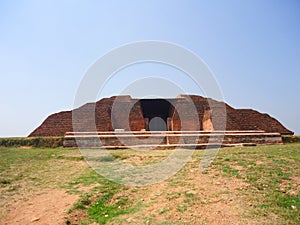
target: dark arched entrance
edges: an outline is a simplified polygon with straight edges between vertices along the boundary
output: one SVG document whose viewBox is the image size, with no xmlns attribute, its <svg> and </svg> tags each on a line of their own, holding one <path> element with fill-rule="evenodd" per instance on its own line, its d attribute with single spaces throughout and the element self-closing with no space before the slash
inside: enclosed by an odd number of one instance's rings
<svg viewBox="0 0 300 225">
<path fill-rule="evenodd" d="M 168 130 L 168 122 L 167 124 L 168 117 L 171 117 L 173 112 L 173 107 L 171 103 L 167 100 L 163 99 L 141 99 L 140 102 L 142 110 L 143 115 L 146 120 L 148 120 L 148 125 L 147 130 L 156 131 L 164 131 Z"/>
</svg>

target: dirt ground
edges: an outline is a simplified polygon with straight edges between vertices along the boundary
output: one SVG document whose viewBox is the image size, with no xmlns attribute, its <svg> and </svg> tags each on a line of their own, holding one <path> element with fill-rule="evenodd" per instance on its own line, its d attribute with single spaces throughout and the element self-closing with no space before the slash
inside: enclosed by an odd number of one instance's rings
<svg viewBox="0 0 300 225">
<path fill-rule="evenodd" d="M 196 204 L 187 211 L 183 213 L 177 211 L 175 205 L 179 205 L 183 200 L 183 195 L 167 201 L 164 194 L 169 187 L 165 181 L 148 187 L 146 193 L 140 192 L 140 195 L 135 197 L 139 198 L 145 203 L 151 206 L 137 212 L 133 215 L 124 215 L 125 224 L 134 224 L 141 223 L 152 224 L 150 219 L 148 223 L 145 219 L 148 215 L 156 216 L 155 221 L 162 221 L 166 219 L 164 214 L 161 214 L 159 210 L 170 208 L 169 216 L 178 221 L 182 221 L 183 225 L 187 221 L 197 224 L 197 221 L 204 221 L 204 224 L 247 224 L 247 222 L 240 217 L 242 200 L 237 198 L 235 194 L 237 188 L 245 188 L 246 184 L 240 181 L 221 178 L 216 179 L 207 175 L 196 173 L 198 175 L 191 177 L 187 177 L 188 180 L 193 180 L 192 184 L 193 188 L 181 187 L 172 187 L 172 193 L 180 193 L 184 191 L 189 190 L 188 194 L 196 195 L 200 197 L 200 204 Z M 19 225 L 23 224 L 48 225 L 56 224 L 61 225 L 66 224 L 66 217 L 74 224 L 83 218 L 76 218 L 81 216 L 76 213 L 67 214 L 68 211 L 79 198 L 78 194 L 68 194 L 65 190 L 51 189 L 45 189 L 37 192 L 30 198 L 26 200 L 19 200 L 9 206 L 3 214 L 3 218 L 0 220 L 0 224 L 10 225 L 12 224 Z M 86 187 L 84 191 L 87 192 L 90 188 Z M 125 196 L 127 193 L 118 193 Z M 131 187 L 127 194 L 130 195 Z"/>
<path fill-rule="evenodd" d="M 203 224 L 218 225 L 223 224 L 227 225 L 232 224 L 259 224 L 241 217 L 243 211 L 248 208 L 250 203 L 245 203 L 243 199 L 239 198 L 237 189 L 247 188 L 247 184 L 239 180 L 223 178 L 216 178 L 209 175 L 200 174 L 197 170 L 191 172 L 191 176 L 185 178 L 189 182 L 189 186 L 181 185 L 177 187 L 170 187 L 167 182 L 163 182 L 147 187 L 146 193 L 137 197 L 141 199 L 148 207 L 137 212 L 129 216 L 127 214 L 123 217 L 126 222 L 121 224 L 157 224 L 163 221 L 168 221 L 168 224 Z M 195 196 L 197 199 L 194 203 L 192 198 L 192 202 L 186 203 L 185 194 Z M 179 210 L 178 206 L 183 206 L 189 204 L 188 209 Z M 122 196 L 126 195 L 126 193 L 120 193 Z M 113 225 L 118 223 L 109 223 Z"/>
<path fill-rule="evenodd" d="M 68 209 L 78 200 L 79 196 L 74 194 L 68 194 L 63 190 L 43 190 L 43 191 L 30 199 L 31 200 L 17 202 L 11 205 L 4 216 L 0 222 L 0 224 L 11 225 L 11 224 L 20 225 L 30 224 L 41 225 L 51 225 L 55 224 L 59 225 L 66 224 L 65 219 Z"/>
<path fill-rule="evenodd" d="M 272 162 L 269 158 L 262 159 L 263 154 L 255 156 L 253 150 L 258 152 L 262 150 L 250 149 L 252 154 L 249 162 L 244 166 L 234 163 L 233 159 L 237 154 L 230 155 L 230 161 L 223 157 L 213 166 L 205 173 L 199 172 L 198 163 L 199 159 L 193 159 L 175 175 L 162 182 L 142 187 L 121 187 L 107 203 L 114 206 L 123 197 L 127 197 L 130 207 L 134 208 L 139 205 L 136 210 L 114 217 L 107 221 L 107 225 L 126 224 L 158 224 L 162 225 L 207 224 L 217 225 L 250 224 L 287 224 L 284 218 L 274 211 L 258 207 L 265 202 L 256 203 L 265 197 L 263 193 L 273 193 L 259 190 L 242 176 L 244 172 L 252 166 L 256 166 L 255 175 L 260 181 L 268 175 L 273 179 L 277 178 L 273 172 L 276 167 L 272 167 L 272 173 L 263 173 L 267 166 L 259 173 L 259 165 L 278 165 L 273 162 L 287 163 L 282 166 L 285 170 L 291 162 L 278 155 Z M 69 224 L 77 224 L 83 221 L 87 221 L 87 210 L 76 209 L 68 213 L 71 208 L 83 195 L 95 190 L 93 198 L 101 196 L 101 192 L 97 193 L 102 184 L 98 182 L 93 176 L 86 162 L 80 159 L 75 152 L 66 153 L 58 149 L 49 161 L 37 159 L 28 164 L 10 164 L 3 173 L 0 190 L 0 225 L 19 225 L 23 224 L 38 225 L 50 225 L 54 224 L 63 225 L 69 220 Z M 286 193 L 285 197 L 299 195 L 300 185 L 298 164 L 294 162 L 295 169 L 290 169 L 294 175 L 288 179 L 280 179 L 278 189 L 281 193 Z M 230 166 L 230 171 L 234 171 L 240 178 L 228 174 L 219 168 L 225 168 L 227 161 Z M 294 208 L 289 207 L 287 212 L 296 212 L 299 207 L 293 203 Z M 138 158 L 128 157 L 127 161 L 131 160 L 136 162 Z M 78 180 L 80 173 L 84 179 Z M 11 176 L 11 180 L 3 179 Z M 295 159 L 298 159 L 298 155 L 294 155 Z M 23 173 L 27 176 L 19 176 Z M 161 152 L 157 152 L 159 157 Z M 200 156 L 201 152 L 196 152 Z M 275 208 L 280 210 L 285 208 Z"/>
</svg>

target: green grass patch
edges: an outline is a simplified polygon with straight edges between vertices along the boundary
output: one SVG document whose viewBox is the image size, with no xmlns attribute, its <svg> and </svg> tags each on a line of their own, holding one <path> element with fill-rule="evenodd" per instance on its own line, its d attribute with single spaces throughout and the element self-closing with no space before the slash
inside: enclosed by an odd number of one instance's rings
<svg viewBox="0 0 300 225">
<path fill-rule="evenodd" d="M 187 210 L 187 206 L 184 204 L 181 204 L 177 205 L 177 211 L 182 212 L 186 211 Z"/>
<path fill-rule="evenodd" d="M 238 171 L 238 170 L 232 168 L 228 165 L 224 165 L 219 169 L 222 171 L 226 174 L 229 174 L 230 176 L 234 176 L 238 178 L 242 178 L 241 177 Z"/>
<path fill-rule="evenodd" d="M 99 158 L 99 161 L 102 162 L 111 162 L 115 160 L 116 158 L 114 156 L 108 155 L 110 156 L 103 156 Z"/>
<path fill-rule="evenodd" d="M 84 193 L 78 201 L 74 205 L 69 212 L 70 213 L 74 210 L 86 210 L 88 215 L 89 222 L 96 222 L 100 224 L 105 224 L 110 221 L 121 215 L 126 214 L 133 212 L 136 208 L 141 207 L 139 203 L 135 205 L 130 201 L 128 200 L 128 196 L 124 195 L 118 196 L 114 196 L 118 193 L 127 189 L 126 187 L 120 184 L 113 182 L 98 174 L 95 171 L 88 168 L 86 172 L 73 181 L 68 184 L 68 189 L 76 188 L 78 184 L 88 186 L 93 184 L 97 184 L 97 186 L 91 189 L 88 193 Z"/>
<path fill-rule="evenodd" d="M 172 207 L 167 206 L 169 207 L 164 207 L 158 210 L 158 212 L 160 215 L 170 211 L 172 210 Z"/>
<path fill-rule="evenodd" d="M 198 204 L 199 200 L 199 197 L 197 196 L 193 193 L 189 192 L 185 192 L 185 198 L 184 202 L 189 206 L 192 206 Z"/>
<path fill-rule="evenodd" d="M 299 192 L 293 195 L 281 191 L 281 185 L 285 182 L 292 182 L 292 179 L 296 177 L 300 177 L 300 144 L 286 144 L 282 145 L 260 146 L 252 147 L 230 148 L 221 149 L 211 168 L 216 168 L 227 176 L 241 179 L 250 184 L 250 187 L 246 190 L 242 189 L 241 195 L 246 196 L 250 202 L 254 202 L 254 210 L 246 213 L 255 219 L 258 215 L 263 217 L 271 212 L 276 214 L 280 218 L 288 224 L 298 224 L 299 220 L 300 206 Z M 238 167 L 238 166 L 242 168 L 241 170 L 234 169 Z M 293 189 L 290 185 L 286 190 Z M 210 168 L 207 173 L 210 174 Z M 300 184 L 295 184 L 294 187 L 295 187 Z"/>
</svg>

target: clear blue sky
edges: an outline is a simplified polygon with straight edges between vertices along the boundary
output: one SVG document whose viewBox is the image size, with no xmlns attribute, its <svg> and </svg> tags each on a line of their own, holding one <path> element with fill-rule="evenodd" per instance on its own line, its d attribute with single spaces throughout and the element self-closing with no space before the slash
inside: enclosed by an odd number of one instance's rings
<svg viewBox="0 0 300 225">
<path fill-rule="evenodd" d="M 270 114 L 296 133 L 300 135 L 300 108 L 299 104 L 300 76 L 300 2 L 296 0 L 269 0 L 188 1 L 184 0 L 156 1 L 44 1 L 20 1 L 8 0 L 0 2 L 0 71 L 1 77 L 0 100 L 0 137 L 11 136 L 26 136 L 42 122 L 51 113 L 72 109 L 77 88 L 88 67 L 97 59 L 113 48 L 131 42 L 145 40 L 161 40 L 179 44 L 193 51 L 206 62 L 214 73 L 222 89 L 225 101 L 235 108 L 251 108 Z M 139 68 L 129 70 L 134 74 L 120 80 L 119 85 L 136 78 L 144 72 Z M 118 92 L 121 86 L 113 83 L 103 95 L 112 95 Z M 193 90 L 190 81 L 182 79 L 182 83 Z M 161 70 L 157 68 L 153 73 L 158 74 Z M 164 75 L 172 77 L 166 70 Z M 147 75 L 147 71 L 142 75 Z"/>
</svg>

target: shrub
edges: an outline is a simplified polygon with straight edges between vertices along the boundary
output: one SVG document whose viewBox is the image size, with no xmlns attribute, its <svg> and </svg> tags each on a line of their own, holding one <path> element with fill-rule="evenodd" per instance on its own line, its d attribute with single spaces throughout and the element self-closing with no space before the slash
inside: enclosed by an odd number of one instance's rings
<svg viewBox="0 0 300 225">
<path fill-rule="evenodd" d="M 63 146 L 63 137 L 22 137 L 20 138 L 0 138 L 0 146 L 9 147 L 13 147 L 28 146 L 35 147 L 54 148 Z"/>
<path fill-rule="evenodd" d="M 300 143 L 300 136 L 287 135 L 283 135 L 285 136 L 282 136 L 282 139 L 283 143 Z"/>
</svg>

